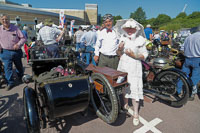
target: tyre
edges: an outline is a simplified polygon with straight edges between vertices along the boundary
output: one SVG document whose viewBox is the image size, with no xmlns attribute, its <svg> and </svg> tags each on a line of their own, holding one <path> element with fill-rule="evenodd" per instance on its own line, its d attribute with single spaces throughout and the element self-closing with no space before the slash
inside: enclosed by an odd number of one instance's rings
<svg viewBox="0 0 200 133">
<path fill-rule="evenodd" d="M 159 88 L 163 88 L 159 90 L 162 93 L 160 94 L 168 95 L 170 98 L 170 100 L 164 100 L 172 106 L 177 107 L 179 107 L 183 105 L 187 102 L 189 95 L 189 86 L 186 80 L 182 75 L 177 72 L 171 71 L 163 71 L 158 74 L 155 79 L 155 82 L 159 82 Z"/>
<path fill-rule="evenodd" d="M 24 110 L 26 120 L 27 132 L 30 133 L 40 133 L 40 123 L 38 114 L 37 109 L 37 107 L 35 99 L 35 93 L 33 89 L 29 88 L 26 88 L 25 87 L 23 96 Z"/>
<path fill-rule="evenodd" d="M 91 77 L 93 81 L 102 86 L 103 90 L 101 91 L 98 90 L 95 86 L 95 84 L 93 84 L 91 91 L 91 101 L 97 116 L 104 121 L 109 124 L 114 123 L 118 116 L 118 103 L 115 91 L 108 81 L 105 76 L 99 73 L 93 73 Z"/>
</svg>

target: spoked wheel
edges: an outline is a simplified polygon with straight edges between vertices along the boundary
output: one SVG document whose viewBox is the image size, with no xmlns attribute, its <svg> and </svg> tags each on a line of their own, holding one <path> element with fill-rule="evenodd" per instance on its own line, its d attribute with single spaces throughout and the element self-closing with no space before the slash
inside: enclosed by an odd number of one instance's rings
<svg viewBox="0 0 200 133">
<path fill-rule="evenodd" d="M 91 77 L 94 82 L 93 86 L 91 90 L 92 90 L 91 95 L 91 101 L 94 108 L 97 116 L 104 121 L 109 124 L 115 122 L 118 116 L 118 103 L 115 91 L 112 86 L 111 86 L 109 82 L 105 77 L 105 76 L 99 73 L 93 73 Z"/>
<path fill-rule="evenodd" d="M 160 88 L 164 88 L 162 90 L 158 90 L 163 94 L 167 95 L 171 98 L 167 102 L 172 106 L 178 107 L 183 105 L 187 102 L 189 95 L 189 86 L 185 78 L 180 74 L 176 72 L 172 71 L 166 71 L 159 73 L 156 78 L 155 81 L 158 81 L 160 84 Z"/>
<path fill-rule="evenodd" d="M 35 91 L 34 93 L 33 89 L 29 88 L 25 88 L 24 91 L 23 97 L 24 109 L 26 121 L 27 131 L 29 133 L 40 133 L 40 123 L 38 114 L 37 109 L 37 107 L 35 99 Z"/>
</svg>

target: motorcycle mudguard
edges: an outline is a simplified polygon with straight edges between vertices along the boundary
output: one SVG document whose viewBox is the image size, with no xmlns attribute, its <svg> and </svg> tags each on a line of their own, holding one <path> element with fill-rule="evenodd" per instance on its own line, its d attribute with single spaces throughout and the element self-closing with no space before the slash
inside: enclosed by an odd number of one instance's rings
<svg viewBox="0 0 200 133">
<path fill-rule="evenodd" d="M 35 91 L 31 88 L 27 86 L 24 89 L 24 94 L 23 94 L 25 113 L 27 114 L 25 114 L 27 121 L 28 130 L 35 132 L 41 131 L 40 130 L 40 123 L 37 109 L 36 100 L 36 96 Z"/>
<path fill-rule="evenodd" d="M 191 94 L 193 87 L 193 83 L 190 77 L 185 73 L 179 69 L 175 68 L 171 68 L 163 70 L 161 72 L 166 71 L 171 71 L 179 73 L 187 82 L 189 86 L 190 92 Z M 160 72 L 159 72 L 159 73 L 160 73 Z"/>
</svg>

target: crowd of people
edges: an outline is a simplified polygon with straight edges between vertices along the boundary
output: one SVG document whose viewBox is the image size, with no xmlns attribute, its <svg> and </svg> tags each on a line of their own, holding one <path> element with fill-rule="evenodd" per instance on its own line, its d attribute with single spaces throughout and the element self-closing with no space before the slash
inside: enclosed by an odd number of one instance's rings
<svg viewBox="0 0 200 133">
<path fill-rule="evenodd" d="M 75 45 L 75 49 L 81 54 L 76 58 L 78 58 L 88 64 L 98 65 L 100 67 L 108 67 L 124 72 L 128 72 L 128 80 L 129 86 L 125 88 L 124 97 L 124 109 L 128 111 L 133 117 L 133 124 L 138 126 L 139 122 L 139 101 L 143 99 L 143 90 L 142 71 L 142 67 L 141 60 L 145 60 L 147 58 L 148 54 L 146 47 L 146 39 L 151 40 L 153 39 L 166 40 L 169 35 L 165 32 L 160 35 L 159 31 L 154 31 L 151 29 L 151 25 L 148 24 L 144 30 L 142 25 L 136 21 L 132 19 L 128 19 L 120 28 L 125 32 L 119 37 L 116 31 L 113 27 L 113 17 L 110 13 L 103 16 L 103 23 L 102 27 L 98 27 L 93 26 L 89 27 L 84 32 L 81 26 L 74 34 L 72 38 L 67 28 L 67 23 L 65 23 L 63 28 L 60 29 L 52 27 L 53 23 L 52 19 L 46 19 L 43 27 L 39 31 L 37 35 L 37 40 L 42 41 L 47 50 L 48 57 L 57 58 L 59 57 L 59 47 L 58 49 L 59 44 L 68 44 L 73 42 Z M 4 64 L 5 76 L 7 83 L 6 90 L 10 90 L 15 84 L 13 76 L 13 62 L 16 67 L 16 73 L 21 81 L 24 71 L 21 59 L 23 54 L 21 48 L 26 42 L 28 37 L 27 32 L 27 27 L 24 27 L 23 31 L 19 30 L 17 26 L 10 24 L 10 19 L 8 15 L 3 14 L 1 17 L 0 36 L 0 51 L 1 49 L 0 57 Z M 192 78 L 194 85 L 193 95 L 197 93 L 197 83 L 199 82 L 200 68 L 200 32 L 196 32 L 198 33 L 193 34 L 186 39 L 182 47 L 186 57 L 186 60 L 183 66 L 182 70 L 188 74 L 189 74 L 189 67 L 193 68 Z M 132 102 L 134 107 L 134 111 L 129 107 L 128 103 L 128 99 L 132 99 Z M 173 31 L 172 38 L 178 35 Z M 140 31 L 144 31 L 146 36 L 142 36 L 144 35 Z"/>
</svg>

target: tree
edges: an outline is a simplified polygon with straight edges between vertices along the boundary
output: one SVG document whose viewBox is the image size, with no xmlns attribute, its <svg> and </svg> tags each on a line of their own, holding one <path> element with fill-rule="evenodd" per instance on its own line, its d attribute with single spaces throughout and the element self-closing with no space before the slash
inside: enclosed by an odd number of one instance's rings
<svg viewBox="0 0 200 133">
<path fill-rule="evenodd" d="M 186 13 L 184 12 L 179 13 L 176 17 L 177 18 L 183 18 L 187 17 Z"/>
<path fill-rule="evenodd" d="M 138 22 L 142 24 L 145 24 L 146 20 L 146 15 L 142 8 L 143 7 L 141 7 L 137 8 L 137 10 L 135 12 L 130 14 L 130 18 L 132 18 Z"/>
<path fill-rule="evenodd" d="M 154 24 L 153 26 L 155 19 L 156 21 L 156 18 L 152 18 L 145 21 L 147 22 L 144 24 L 144 28 L 147 24 L 150 24 L 153 29 L 157 29 L 158 27 L 157 28 Z"/>
<path fill-rule="evenodd" d="M 160 26 L 167 23 L 171 21 L 171 17 L 167 15 L 163 14 L 159 14 L 157 18 L 155 20 L 153 24 L 156 26 Z"/>
<path fill-rule="evenodd" d="M 191 19 L 200 18 L 200 12 L 194 12 L 188 16 L 188 19 Z"/>
<path fill-rule="evenodd" d="M 114 19 L 113 25 L 115 25 L 117 20 L 119 20 L 123 18 L 119 15 L 117 16 L 113 16 L 113 21 Z"/>
</svg>

